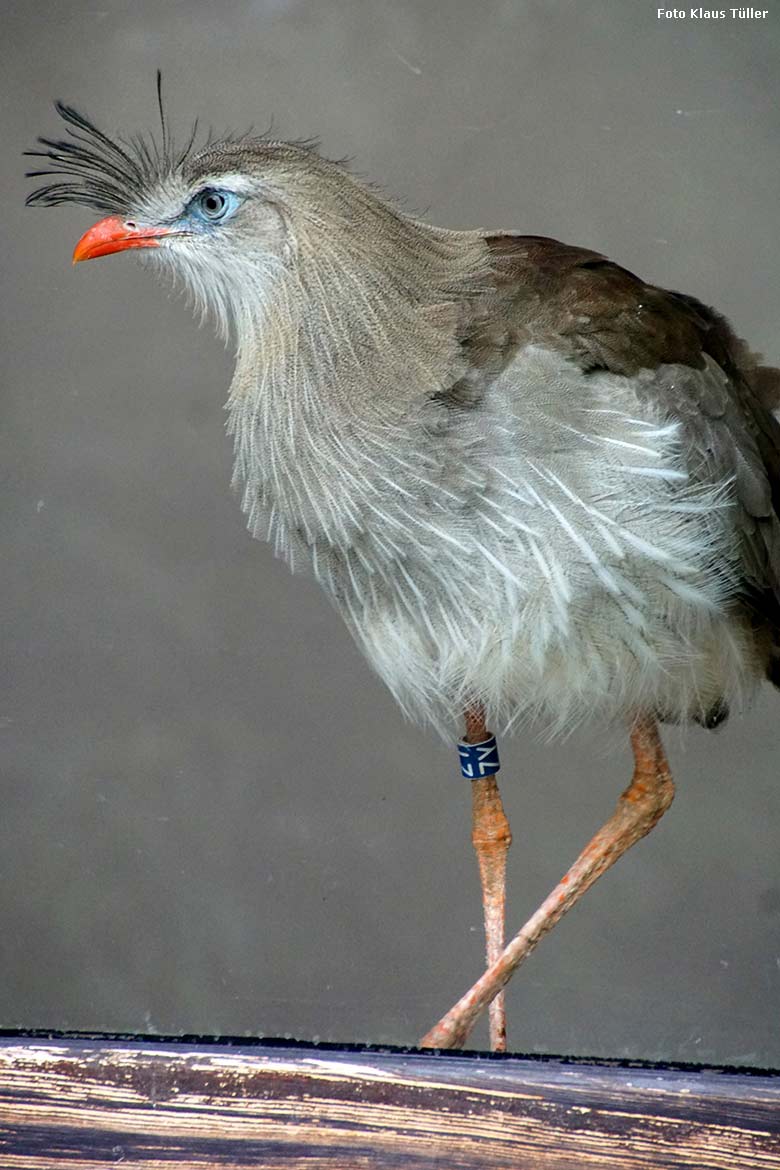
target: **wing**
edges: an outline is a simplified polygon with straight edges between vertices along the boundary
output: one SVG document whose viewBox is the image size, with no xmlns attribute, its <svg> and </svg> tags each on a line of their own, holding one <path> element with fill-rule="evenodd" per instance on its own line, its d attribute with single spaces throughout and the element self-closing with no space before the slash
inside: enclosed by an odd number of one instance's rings
<svg viewBox="0 0 780 1170">
<path fill-rule="evenodd" d="M 721 315 L 691 297 L 652 286 L 595 252 L 539 237 L 495 233 L 485 235 L 495 275 L 493 288 L 474 307 L 462 337 L 472 364 L 488 373 L 506 364 L 518 348 L 533 341 L 556 350 L 577 361 L 585 372 L 604 370 L 629 377 L 641 370 L 671 365 L 680 367 L 680 377 L 659 377 L 647 390 L 663 413 L 681 422 L 690 476 L 711 482 L 733 479 L 737 505 L 735 519 L 741 544 L 745 598 L 759 624 L 767 624 L 780 642 L 780 481 L 780 424 L 771 409 L 780 403 L 780 371 L 762 366 Z M 710 372 L 711 376 L 685 377 L 685 370 Z"/>
</svg>

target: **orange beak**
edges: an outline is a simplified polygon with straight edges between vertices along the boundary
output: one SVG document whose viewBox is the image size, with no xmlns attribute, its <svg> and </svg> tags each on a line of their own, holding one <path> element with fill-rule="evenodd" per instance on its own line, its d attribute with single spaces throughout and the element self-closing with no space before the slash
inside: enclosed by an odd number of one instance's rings
<svg viewBox="0 0 780 1170">
<path fill-rule="evenodd" d="M 73 255 L 74 263 L 134 248 L 159 247 L 159 237 L 171 234 L 171 229 L 166 227 L 152 227 L 145 225 L 138 225 L 131 221 L 125 221 L 116 216 L 110 216 L 99 221 L 84 234 L 77 243 Z"/>
</svg>

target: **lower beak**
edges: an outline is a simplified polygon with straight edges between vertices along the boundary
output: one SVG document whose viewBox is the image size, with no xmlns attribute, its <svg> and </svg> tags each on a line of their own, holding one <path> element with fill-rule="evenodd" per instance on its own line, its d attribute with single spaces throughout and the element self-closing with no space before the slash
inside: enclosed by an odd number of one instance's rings
<svg viewBox="0 0 780 1170">
<path fill-rule="evenodd" d="M 144 225 L 140 225 L 130 220 L 123 220 L 116 216 L 110 216 L 99 221 L 84 234 L 76 245 L 73 255 L 74 263 L 134 248 L 160 247 L 159 238 L 171 234 L 171 228 Z"/>
</svg>

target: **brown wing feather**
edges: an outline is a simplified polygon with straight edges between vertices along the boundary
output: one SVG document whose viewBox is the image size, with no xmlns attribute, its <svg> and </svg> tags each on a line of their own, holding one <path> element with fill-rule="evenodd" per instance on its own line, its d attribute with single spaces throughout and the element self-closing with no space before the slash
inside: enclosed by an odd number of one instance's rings
<svg viewBox="0 0 780 1170">
<path fill-rule="evenodd" d="M 692 297 L 652 286 L 595 252 L 542 237 L 489 233 L 485 238 L 493 260 L 496 286 L 484 313 L 478 315 L 468 341 L 476 356 L 530 341 L 548 345 L 577 360 L 586 371 L 603 369 L 626 376 L 671 363 L 702 370 L 709 356 L 727 376 L 702 388 L 702 379 L 675 379 L 674 389 L 655 387 L 663 411 L 681 422 L 686 437 L 692 474 L 734 479 L 738 506 L 737 520 L 743 551 L 745 598 L 760 625 L 768 625 L 780 642 L 780 424 L 771 409 L 780 402 L 780 371 L 762 366 L 721 315 Z"/>
</svg>

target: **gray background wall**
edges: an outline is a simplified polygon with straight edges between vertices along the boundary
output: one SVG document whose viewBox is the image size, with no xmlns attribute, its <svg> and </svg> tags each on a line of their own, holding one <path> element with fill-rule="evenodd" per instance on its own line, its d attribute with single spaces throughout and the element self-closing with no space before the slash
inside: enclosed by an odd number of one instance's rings
<svg viewBox="0 0 780 1170">
<path fill-rule="evenodd" d="M 469 843 L 469 797 L 452 750 L 405 723 L 312 583 L 289 572 L 247 534 L 228 485 L 232 459 L 222 414 L 232 357 L 128 256 L 70 268 L 71 247 L 95 216 L 81 208 L 25 212 L 21 152 L 38 133 L 60 133 L 49 99 L 64 97 L 111 127 L 132 131 L 154 123 L 154 70 L 161 65 L 173 120 L 183 127 L 195 115 L 218 128 L 274 124 L 280 136 L 320 135 L 325 153 L 354 156 L 360 169 L 440 224 L 502 226 L 557 236 L 604 251 L 648 278 L 716 303 L 768 358 L 778 361 L 778 62 L 780 9 L 773 0 L 766 22 L 658 22 L 655 2 L 273 0 L 5 3 L 2 36 L 3 140 L 2 641 L 0 877 L 0 1025 L 289 1035 L 337 1040 L 413 1042 L 482 969 L 479 891 Z M 670 815 L 541 946 L 509 990 L 511 1043 L 518 1050 L 780 1064 L 778 697 L 768 693 L 718 734 L 665 732 L 680 791 Z M 503 746 L 503 791 L 516 836 L 509 871 L 511 926 L 518 927 L 611 809 L 630 768 L 626 737 L 596 729 L 552 746 L 523 733 Z"/>
</svg>

